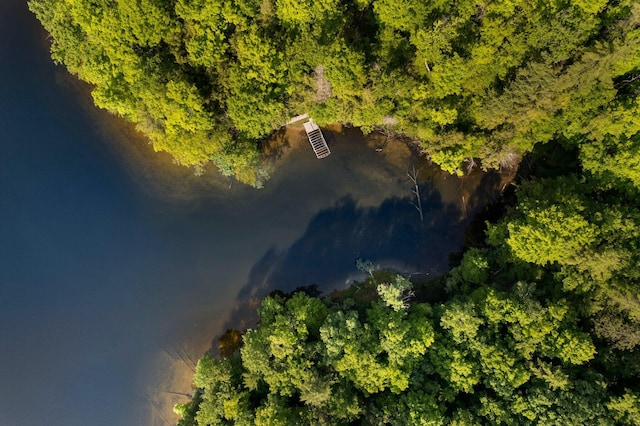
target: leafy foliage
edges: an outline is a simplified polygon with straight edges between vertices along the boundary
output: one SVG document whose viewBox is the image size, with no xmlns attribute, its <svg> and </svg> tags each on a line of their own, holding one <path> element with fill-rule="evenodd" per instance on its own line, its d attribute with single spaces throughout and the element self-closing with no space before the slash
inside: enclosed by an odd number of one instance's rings
<svg viewBox="0 0 640 426">
<path fill-rule="evenodd" d="M 633 187 L 639 187 L 637 98 L 640 70 L 640 6 L 632 0 L 565 1 L 527 0 L 492 1 L 352 0 L 343 1 L 237 0 L 94 0 L 30 0 L 29 5 L 53 37 L 52 57 L 93 86 L 95 104 L 136 123 L 157 149 L 171 153 L 180 164 L 201 167 L 211 160 L 223 171 L 256 186 L 264 179 L 257 143 L 298 113 L 309 112 L 320 124 L 339 121 L 361 127 L 366 134 L 377 127 L 413 137 L 432 159 L 452 173 L 469 157 L 481 158 L 483 167 L 501 167 L 538 144 L 561 138 L 580 149 L 584 166 L 594 173 L 612 176 Z"/>
<path fill-rule="evenodd" d="M 621 389 L 616 376 L 598 357 L 600 342 L 581 326 L 582 317 L 569 296 L 540 290 L 535 282 L 518 282 L 509 289 L 499 290 L 500 283 L 513 272 L 497 270 L 496 282 L 489 284 L 477 282 L 477 266 L 467 267 L 466 263 L 509 267 L 505 252 L 489 248 L 473 252 L 450 274 L 452 282 L 468 280 L 460 270 L 471 270 L 466 293 L 460 293 L 436 306 L 414 300 L 397 305 L 398 297 L 411 286 L 402 276 L 388 283 L 375 285 L 375 273 L 364 286 L 378 287 L 380 298 L 372 301 L 355 301 L 347 291 L 342 297 L 322 300 L 298 292 L 288 299 L 276 296 L 265 299 L 260 310 L 261 321 L 257 329 L 247 331 L 239 356 L 215 360 L 207 356 L 200 361 L 194 383 L 203 393 L 196 424 L 223 424 L 227 421 L 240 424 L 400 424 L 489 423 L 562 424 L 633 422 L 638 413 L 637 384 Z"/>
</svg>

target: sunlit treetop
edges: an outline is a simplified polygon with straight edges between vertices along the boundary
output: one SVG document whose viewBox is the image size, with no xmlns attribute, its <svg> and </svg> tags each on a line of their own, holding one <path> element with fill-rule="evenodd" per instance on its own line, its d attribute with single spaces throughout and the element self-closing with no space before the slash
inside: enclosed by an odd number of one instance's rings
<svg viewBox="0 0 640 426">
<path fill-rule="evenodd" d="M 635 1 L 478 1 L 366 0 L 351 1 L 227 0 L 137 0 L 31 0 L 29 5 L 52 36 L 52 57 L 91 85 L 96 104 L 137 124 L 158 150 L 169 151 L 180 164 L 200 167 L 212 160 L 222 172 L 256 185 L 263 177 L 257 142 L 284 124 L 290 117 L 307 112 L 320 124 L 333 122 L 352 123 L 367 132 L 380 128 L 415 138 L 426 152 L 445 169 L 455 173 L 466 158 L 480 158 L 484 167 L 496 167 L 546 141 L 561 138 L 584 148 L 583 162 L 596 173 L 610 174 L 633 185 L 638 185 L 634 146 L 638 131 L 636 115 L 640 65 L 638 20 L 640 6 Z M 630 165 L 618 169 L 620 161 Z"/>
</svg>

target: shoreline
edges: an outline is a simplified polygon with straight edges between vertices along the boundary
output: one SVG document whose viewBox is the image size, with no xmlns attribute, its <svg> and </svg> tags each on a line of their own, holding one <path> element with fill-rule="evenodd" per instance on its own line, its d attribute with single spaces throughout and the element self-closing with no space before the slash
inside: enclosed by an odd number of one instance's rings
<svg viewBox="0 0 640 426">
<path fill-rule="evenodd" d="M 267 188 L 258 191 L 248 186 L 235 184 L 230 189 L 227 182 L 233 179 L 222 177 L 217 171 L 209 170 L 205 176 L 195 176 L 190 169 L 173 164 L 168 154 L 155 152 L 143 136 L 135 131 L 133 125 L 106 111 L 98 109 L 93 103 L 86 85 L 70 74 L 64 68 L 59 67 L 60 84 L 72 89 L 74 94 L 79 100 L 87 117 L 105 138 L 108 151 L 114 155 L 136 187 L 145 195 L 169 203 L 182 205 L 196 203 L 209 198 L 223 198 L 231 200 L 244 197 L 264 198 L 287 177 L 285 173 L 274 173 Z M 337 124 L 325 127 L 333 143 L 365 144 L 369 156 L 382 157 L 389 168 L 404 169 L 409 166 L 408 160 L 417 162 L 418 167 L 426 171 L 420 178 L 420 184 L 433 185 L 443 197 L 442 201 L 460 210 L 465 203 L 478 188 L 485 174 L 478 169 L 461 178 L 441 170 L 423 156 L 417 156 L 415 147 L 398 138 L 388 140 L 384 150 L 376 151 L 384 142 L 385 135 L 374 132 L 364 138 L 358 129 Z M 170 354 L 162 348 L 149 363 L 154 365 L 153 370 L 166 375 L 159 375 L 157 382 L 141 384 L 148 401 L 147 413 L 151 413 L 150 424 L 163 424 L 172 414 L 173 404 L 182 402 L 192 390 L 191 383 L 193 371 L 185 361 Z M 278 132 L 278 139 L 272 139 L 278 146 L 273 160 L 276 167 L 293 163 L 302 168 L 307 161 L 317 167 L 322 166 L 317 159 L 301 159 L 312 152 L 302 126 L 286 126 Z M 185 341 L 182 347 L 198 358 L 208 351 L 216 337 L 224 333 L 230 313 L 204 325 L 204 330 L 200 330 Z M 365 205 L 377 205 L 386 194 L 373 191 L 370 197 L 365 197 L 360 200 Z M 341 154 L 338 149 L 336 159 L 348 154 Z"/>
</svg>

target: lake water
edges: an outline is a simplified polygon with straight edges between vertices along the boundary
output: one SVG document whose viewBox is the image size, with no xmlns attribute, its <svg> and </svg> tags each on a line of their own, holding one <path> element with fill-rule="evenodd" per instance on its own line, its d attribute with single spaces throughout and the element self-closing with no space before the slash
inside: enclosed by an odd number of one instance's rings
<svg viewBox="0 0 640 426">
<path fill-rule="evenodd" d="M 325 160 L 316 160 L 299 127 L 276 136 L 283 150 L 272 178 L 261 191 L 246 187 L 210 171 L 202 178 L 172 164 L 167 155 L 155 154 L 129 126 L 91 106 L 85 88 L 50 61 L 45 34 L 22 0 L 0 1 L 0 280 L 0 424 L 21 426 L 62 425 L 160 425 L 176 421 L 170 406 L 185 399 L 194 362 L 227 326 L 250 326 L 251 312 L 260 297 L 274 288 L 287 289 L 315 283 L 325 290 L 343 287 L 359 276 L 354 261 L 359 257 L 409 273 L 432 273 L 447 269 L 447 253 L 462 247 L 464 226 L 477 207 L 497 192 L 497 179 L 476 173 L 460 181 L 414 157 L 404 144 L 392 141 L 380 154 L 375 151 L 385 140 L 380 136 L 364 140 L 355 129 L 325 129 L 333 154 Z M 420 168 L 424 223 L 410 202 L 410 186 L 405 173 L 413 164 Z"/>
</svg>

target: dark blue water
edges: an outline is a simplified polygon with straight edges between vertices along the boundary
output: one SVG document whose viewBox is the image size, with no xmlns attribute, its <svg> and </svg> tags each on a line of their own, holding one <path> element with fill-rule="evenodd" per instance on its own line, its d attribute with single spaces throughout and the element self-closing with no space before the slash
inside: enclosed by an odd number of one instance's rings
<svg viewBox="0 0 640 426">
<path fill-rule="evenodd" d="M 0 425 L 139 425 L 172 422 L 171 404 L 184 401 L 192 364 L 226 325 L 241 322 L 240 306 L 272 289 L 319 283 L 322 289 L 343 285 L 356 275 L 354 258 L 363 257 L 404 270 L 425 272 L 446 269 L 447 253 L 461 246 L 464 223 L 455 203 L 442 202 L 470 195 L 466 183 L 453 179 L 445 198 L 434 187 L 424 183 L 425 222 L 421 222 L 407 198 L 410 192 L 405 173 L 410 161 L 418 161 L 400 147 L 380 155 L 360 142 L 357 132 L 327 132 L 334 154 L 319 162 L 307 146 L 293 143 L 266 187 L 258 192 L 212 174 L 199 179 L 143 146 L 126 147 L 139 141 L 106 114 L 88 108 L 82 87 L 73 84 L 62 68 L 52 65 L 43 31 L 22 0 L 2 0 L 0 10 Z M 438 186 L 444 187 L 443 175 L 436 173 Z"/>
</svg>

